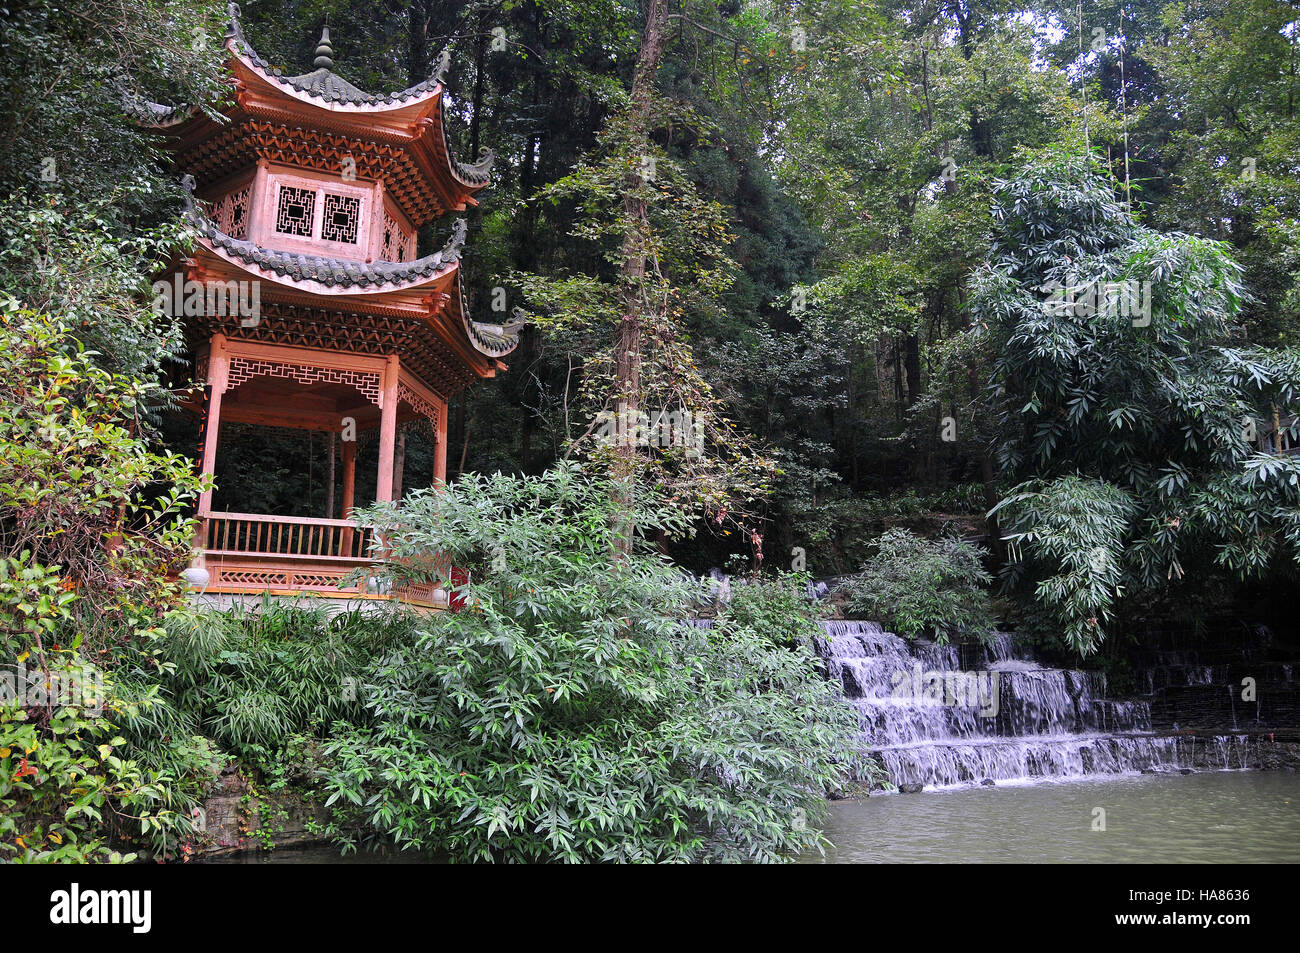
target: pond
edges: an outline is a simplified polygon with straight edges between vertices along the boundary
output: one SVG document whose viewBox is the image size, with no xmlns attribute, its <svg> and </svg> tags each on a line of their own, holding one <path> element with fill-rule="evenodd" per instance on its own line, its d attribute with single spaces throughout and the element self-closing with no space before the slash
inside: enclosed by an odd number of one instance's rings
<svg viewBox="0 0 1300 953">
<path fill-rule="evenodd" d="M 824 858 L 814 853 L 799 859 L 803 863 L 1290 863 L 1300 862 L 1300 773 L 1219 771 L 1189 775 L 1131 775 L 941 790 L 831 802 L 826 832 L 833 844 Z M 396 851 L 342 855 L 329 846 L 308 849 L 256 852 L 208 861 L 222 863 L 405 864 L 442 862 L 436 855 Z"/>
<path fill-rule="evenodd" d="M 1300 861 L 1300 773 L 1221 771 L 1189 775 L 1135 775 L 933 791 L 833 802 L 828 809 L 827 835 L 834 844 L 823 858 L 815 854 L 801 860 L 810 863 L 1289 863 Z"/>
</svg>

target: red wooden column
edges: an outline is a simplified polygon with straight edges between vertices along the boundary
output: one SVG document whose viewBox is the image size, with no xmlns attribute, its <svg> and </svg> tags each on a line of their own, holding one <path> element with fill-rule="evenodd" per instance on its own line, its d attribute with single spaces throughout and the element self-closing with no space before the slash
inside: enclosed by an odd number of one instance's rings
<svg viewBox="0 0 1300 953">
<path fill-rule="evenodd" d="M 446 480 L 448 416 L 448 407 L 443 403 L 438 409 L 438 418 L 435 424 L 436 442 L 434 468 L 434 486 L 445 484 Z"/>
<path fill-rule="evenodd" d="M 344 470 L 342 488 L 342 508 L 341 512 L 344 519 L 351 519 L 354 502 L 355 478 L 356 440 L 342 441 L 342 459 Z"/>
<path fill-rule="evenodd" d="M 356 440 L 342 441 L 342 459 L 344 468 L 342 486 L 342 519 L 351 520 L 354 503 L 356 447 Z M 341 555 L 353 556 L 354 529 L 350 526 L 343 530 Z"/>
<path fill-rule="evenodd" d="M 209 475 L 215 473 L 215 462 L 220 425 L 220 412 L 222 397 L 228 384 L 230 358 L 226 346 L 226 337 L 218 332 L 210 339 L 208 362 L 208 382 L 210 389 L 207 410 L 206 429 L 201 468 L 201 474 Z M 210 489 L 202 493 L 199 500 L 199 516 L 205 516 L 211 512 L 212 493 Z"/>
<path fill-rule="evenodd" d="M 378 469 L 376 491 L 376 501 L 392 501 L 398 396 L 399 359 L 396 355 L 389 356 L 383 376 L 383 387 L 381 413 Z"/>
</svg>

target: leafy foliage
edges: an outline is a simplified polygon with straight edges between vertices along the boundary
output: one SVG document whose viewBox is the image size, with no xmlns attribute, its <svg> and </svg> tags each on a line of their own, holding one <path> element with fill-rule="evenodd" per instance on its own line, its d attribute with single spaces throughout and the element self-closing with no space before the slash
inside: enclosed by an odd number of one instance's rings
<svg viewBox="0 0 1300 953">
<path fill-rule="evenodd" d="M 589 159 L 530 199 L 544 208 L 576 206 L 581 212 L 569 235 L 587 251 L 586 267 L 576 273 L 556 275 L 517 272 L 511 277 L 522 289 L 535 325 L 562 334 L 561 343 L 581 354 L 581 380 L 570 417 L 570 394 L 564 393 L 565 447 L 606 466 L 611 473 L 671 487 L 671 494 L 696 516 L 739 519 L 764 491 L 773 467 L 725 415 L 725 405 L 699 371 L 686 328 L 721 310 L 720 297 L 734 281 L 735 264 L 726 252 L 730 236 L 721 206 L 702 195 L 680 164 L 659 147 L 647 148 L 634 133 L 626 110 L 609 121 Z M 624 453 L 617 440 L 602 432 L 601 421 L 617 417 L 629 406 L 650 415 L 676 412 L 698 426 L 699 445 L 691 433 L 683 446 L 670 445 Z M 615 371 L 615 333 L 627 319 L 620 309 L 628 294 L 637 301 L 642 328 L 638 356 L 640 366 L 635 393 L 621 393 Z M 637 234 L 647 260 L 646 273 L 633 279 L 619 272 L 625 235 Z M 656 99 L 655 118 L 659 122 L 701 123 L 698 117 Z M 633 207 L 644 209 L 644 221 L 629 209 Z"/>
<path fill-rule="evenodd" d="M 63 586 L 80 594 L 83 625 L 154 629 L 164 613 L 177 604 L 183 587 L 175 575 L 190 559 L 195 525 L 186 512 L 204 485 L 186 459 L 174 453 L 152 450 L 139 435 L 144 425 L 139 411 L 157 386 L 98 369 L 57 320 L 12 307 L 0 314 L 0 399 L 7 411 L 0 419 L 0 546 L 10 555 L 28 552 L 35 563 L 58 568 Z"/>
<path fill-rule="evenodd" d="M 999 224 L 991 259 L 973 280 L 972 311 L 980 325 L 973 332 L 997 357 L 989 401 L 1001 432 L 997 456 L 1008 478 L 1025 480 L 999 504 L 1016 554 L 1006 576 L 1012 585 L 1033 585 L 1035 595 L 1053 609 L 1071 646 L 1086 654 L 1101 641 L 1111 604 L 1127 589 L 1156 587 L 1185 573 L 1185 563 L 1212 553 L 1215 565 L 1240 578 L 1262 575 L 1276 561 L 1293 563 L 1300 551 L 1295 548 L 1296 463 L 1275 451 L 1278 420 L 1294 420 L 1300 364 L 1295 353 L 1234 346 L 1235 321 L 1243 300 L 1239 268 L 1222 243 L 1183 234 L 1161 234 L 1139 225 L 1115 196 L 1115 183 L 1086 157 L 1057 149 L 1028 160 L 1014 176 L 998 183 L 994 214 Z M 1093 289 L 1126 287 L 1144 306 L 1127 309 L 1113 299 L 1098 306 L 1090 290 L 1063 306 L 1059 289 Z"/>
<path fill-rule="evenodd" d="M 137 837 L 160 845 L 194 833 L 189 815 L 166 808 L 167 789 L 178 779 L 143 767 L 119 750 L 128 745 L 110 720 L 73 705 L 59 707 L 44 726 L 15 704 L 0 705 L 0 836 L 0 858 L 11 862 L 70 863 L 131 861 L 135 853 L 122 854 L 112 845 Z M 71 666 L 54 669 L 57 674 L 82 670 Z"/>
<path fill-rule="evenodd" d="M 468 609 L 428 620 L 412 649 L 395 652 L 377 664 L 364 690 L 375 727 L 349 731 L 340 725 L 325 750 L 335 760 L 327 781 L 331 801 L 373 830 L 411 848 L 442 848 L 455 860 L 683 861 L 742 859 L 772 861 L 821 843 L 815 822 L 825 785 L 838 783 L 846 769 L 856 720 L 818 669 L 809 641 L 818 628 L 804 615 L 792 614 L 779 632 L 738 592 L 739 603 L 708 628 L 688 625 L 684 617 L 699 591 L 656 557 L 637 552 L 615 562 L 611 488 L 570 464 L 536 478 L 468 477 L 445 492 L 416 495 L 400 512 L 381 506 L 371 512 L 400 566 L 431 565 L 444 558 L 475 567 L 472 581 L 459 589 Z M 643 498 L 635 525 L 655 526 L 655 512 Z"/>
<path fill-rule="evenodd" d="M 217 106 L 225 95 L 220 76 L 224 5 L 193 0 L 149 0 L 129 5 L 93 0 L 75 4 L 33 0 L 7 6 L 0 36 L 0 84 L 5 90 L 0 115 L 0 287 L 31 310 L 55 314 L 106 368 L 129 375 L 155 376 L 164 360 L 184 349 L 178 328 L 172 320 L 160 320 L 146 307 L 149 276 L 185 246 L 176 213 L 181 188 L 164 169 L 161 139 L 139 118 L 151 112 L 147 104 Z"/>
<path fill-rule="evenodd" d="M 198 832 L 196 807 L 215 766 L 215 755 L 206 740 L 183 732 L 143 734 L 138 729 L 163 706 L 156 682 L 136 692 L 119 684 L 111 673 L 85 659 L 80 631 L 62 648 L 56 640 L 72 629 L 75 595 L 63 589 L 56 574 L 30 562 L 27 555 L 0 560 L 0 628 L 10 661 L 0 669 L 4 689 L 0 700 L 0 862 L 129 862 L 136 853 L 121 854 L 122 847 L 136 845 L 164 858 Z"/>
<path fill-rule="evenodd" d="M 270 602 L 257 609 L 229 612 L 210 611 L 175 617 L 169 622 L 165 656 L 173 671 L 167 683 L 174 705 L 192 718 L 201 731 L 236 754 L 269 767 L 294 735 L 322 736 L 334 721 L 365 721 L 358 688 L 370 661 L 410 641 L 409 624 L 401 617 L 364 617 L 356 610 L 331 616 L 324 607 L 300 608 Z"/>
<path fill-rule="evenodd" d="M 983 567 L 979 548 L 952 535 L 928 540 L 904 529 L 893 529 L 882 535 L 876 542 L 878 550 L 849 585 L 849 611 L 854 615 L 880 621 L 886 628 L 906 637 L 931 636 L 944 643 L 953 638 L 985 638 L 993 632 L 995 621 L 987 589 L 993 578 Z"/>
<path fill-rule="evenodd" d="M 118 204 L 127 200 L 127 194 L 148 186 L 134 185 L 71 207 L 45 196 L 32 200 L 19 195 L 0 205 L 0 286 L 32 312 L 56 315 L 98 365 L 125 376 L 150 378 L 158 373 L 167 359 L 179 357 L 185 348 L 179 318 L 145 306 L 150 299 L 150 279 L 187 241 L 180 221 L 123 235 L 121 223 L 114 224 Z"/>
<path fill-rule="evenodd" d="M 195 835 L 194 811 L 211 776 L 214 751 L 165 701 L 158 678 L 162 620 L 180 603 L 181 587 L 173 572 L 189 560 L 194 527 L 184 511 L 202 487 L 186 459 L 152 450 L 139 435 L 143 427 L 139 411 L 153 387 L 95 366 L 57 320 L 16 308 L 10 300 L 0 320 L 0 516 L 0 630 L 6 674 L 28 664 L 41 682 L 76 681 L 104 685 L 102 697 L 44 701 L 6 697 L 0 716 L 0 857 L 27 862 L 120 860 L 125 846 L 164 857 Z"/>
</svg>

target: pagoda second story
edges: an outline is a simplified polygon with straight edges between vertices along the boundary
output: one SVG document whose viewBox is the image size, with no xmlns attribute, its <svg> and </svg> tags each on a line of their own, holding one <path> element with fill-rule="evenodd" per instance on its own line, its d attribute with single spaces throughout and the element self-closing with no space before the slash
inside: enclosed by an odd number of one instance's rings
<svg viewBox="0 0 1300 953">
<path fill-rule="evenodd" d="M 432 466 L 419 481 L 437 483 L 446 478 L 448 401 L 470 384 L 495 375 L 517 342 L 517 328 L 474 321 L 465 306 L 460 267 L 467 225 L 457 218 L 444 229 L 445 244 L 430 254 L 418 255 L 418 231 L 477 204 L 475 195 L 489 183 L 491 153 L 468 165 L 455 159 L 444 128 L 443 81 L 450 59 L 446 52 L 430 78 L 399 93 L 367 94 L 334 72 L 335 53 L 325 28 L 310 71 L 290 76 L 260 58 L 245 37 L 233 3 L 226 41 L 234 100 L 217 119 L 199 110 L 149 105 L 136 112 L 162 135 L 196 200 L 187 214 L 197 234 L 195 249 L 154 287 L 183 313 L 203 398 L 189 405 L 201 417 L 202 470 L 217 474 L 223 426 L 302 429 L 329 439 L 329 495 L 318 504 L 308 481 L 307 503 L 279 507 L 295 512 L 253 513 L 219 486 L 200 500 L 202 553 L 192 575 L 214 593 L 313 593 L 360 599 L 376 595 L 344 580 L 374 557 L 367 530 L 353 522 L 359 444 L 377 457 L 372 499 L 386 502 L 400 496 L 406 425 L 419 422 L 433 444 Z M 335 442 L 341 455 L 340 492 L 335 494 Z M 415 601 L 438 604 L 440 592 L 414 593 Z"/>
</svg>

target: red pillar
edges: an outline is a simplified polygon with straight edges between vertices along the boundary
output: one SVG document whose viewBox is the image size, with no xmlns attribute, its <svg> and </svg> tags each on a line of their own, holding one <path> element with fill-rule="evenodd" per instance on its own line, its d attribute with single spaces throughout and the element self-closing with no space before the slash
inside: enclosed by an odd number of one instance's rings
<svg viewBox="0 0 1300 953">
<path fill-rule="evenodd" d="M 355 480 L 356 440 L 342 441 L 342 459 L 344 470 L 342 488 L 342 516 L 345 520 L 351 518 L 354 501 Z"/>
<path fill-rule="evenodd" d="M 207 409 L 206 433 L 201 468 L 202 474 L 214 474 L 215 462 L 220 425 L 220 413 L 222 398 L 228 384 L 230 359 L 226 347 L 226 337 L 219 333 L 213 335 L 210 341 L 208 363 L 208 381 L 210 392 Z M 211 512 L 212 490 L 206 490 L 201 494 L 199 502 L 199 516 L 205 516 Z"/>
<path fill-rule="evenodd" d="M 385 371 L 381 410 L 379 456 L 376 493 L 376 501 L 391 501 L 393 497 L 393 484 L 396 426 L 397 416 L 397 394 L 399 367 L 398 356 L 389 356 L 387 367 Z"/>
<path fill-rule="evenodd" d="M 441 405 L 438 410 L 438 418 L 435 424 L 435 433 L 436 441 L 434 471 L 434 486 L 445 484 L 446 480 L 448 424 L 448 411 L 446 405 Z"/>
<path fill-rule="evenodd" d="M 342 459 L 344 468 L 342 486 L 342 519 L 351 520 L 354 503 L 355 477 L 356 443 L 355 439 L 342 442 Z M 343 530 L 340 555 L 352 556 L 355 536 L 352 527 Z"/>
</svg>

